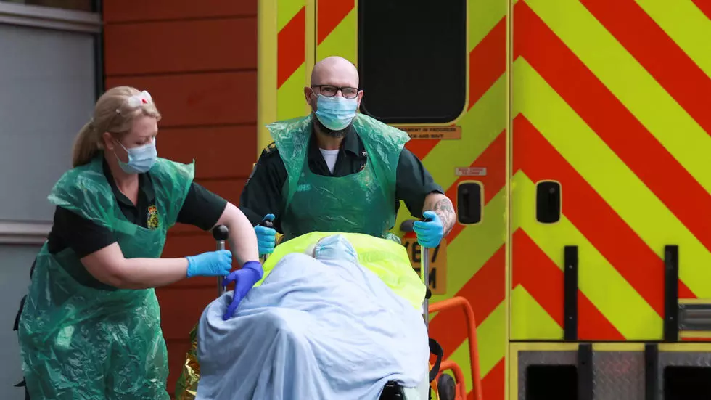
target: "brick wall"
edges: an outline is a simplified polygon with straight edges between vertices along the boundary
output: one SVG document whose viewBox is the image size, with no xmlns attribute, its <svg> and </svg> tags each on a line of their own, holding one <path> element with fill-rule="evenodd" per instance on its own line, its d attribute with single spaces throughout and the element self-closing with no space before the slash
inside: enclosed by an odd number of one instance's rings
<svg viewBox="0 0 711 400">
<path fill-rule="evenodd" d="M 106 88 L 127 84 L 151 93 L 162 114 L 158 144 L 159 156 L 182 162 L 196 161 L 196 181 L 235 204 L 256 159 L 257 81 L 257 0 L 220 1 L 170 0 L 108 0 L 104 2 Z M 207 303 L 216 297 L 216 279 L 196 278 L 157 290 L 162 309 L 162 323 L 168 347 L 171 373 L 167 386 L 172 395 L 188 344 L 188 333 Z M 178 257 L 213 250 L 215 245 L 210 234 L 185 226 L 177 226 L 170 232 L 164 253 L 164 257 Z"/>
</svg>

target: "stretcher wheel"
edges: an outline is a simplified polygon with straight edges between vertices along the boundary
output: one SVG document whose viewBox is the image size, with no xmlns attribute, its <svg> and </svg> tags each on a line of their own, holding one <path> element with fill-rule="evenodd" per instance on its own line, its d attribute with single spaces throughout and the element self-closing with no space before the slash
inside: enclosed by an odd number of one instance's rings
<svg viewBox="0 0 711 400">
<path fill-rule="evenodd" d="M 437 389 L 439 400 L 455 400 L 456 396 L 456 384 L 453 377 L 447 374 L 442 374 L 437 381 Z"/>
</svg>

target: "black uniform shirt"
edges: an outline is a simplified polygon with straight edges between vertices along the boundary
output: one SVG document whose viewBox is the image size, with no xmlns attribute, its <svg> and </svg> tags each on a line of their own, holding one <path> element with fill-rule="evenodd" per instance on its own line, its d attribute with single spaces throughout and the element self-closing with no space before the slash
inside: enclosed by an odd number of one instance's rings
<svg viewBox="0 0 711 400">
<path fill-rule="evenodd" d="M 57 207 L 54 214 L 54 221 L 52 229 L 48 237 L 48 251 L 54 254 L 70 247 L 80 259 L 106 247 L 117 241 L 114 235 L 110 230 L 61 207 Z M 216 224 L 225 208 L 227 201 L 194 182 L 190 187 L 183 205 L 177 217 L 177 222 L 196 226 L 204 230 L 208 230 Z M 149 173 L 139 175 L 139 192 L 137 204 L 133 204 L 117 187 L 108 166 L 104 160 L 103 171 L 111 187 L 120 209 L 128 221 L 145 228 L 148 228 L 148 208 L 155 204 L 155 190 Z M 105 287 L 99 281 L 90 276 L 86 276 L 81 283 L 93 287 Z"/>
<path fill-rule="evenodd" d="M 287 179 L 287 172 L 278 150 L 272 142 L 262 153 L 242 193 L 240 200 L 240 208 L 250 220 L 253 225 L 259 224 L 265 215 L 271 213 L 275 215 L 274 227 L 281 233 L 280 216 L 285 210 L 281 210 L 282 190 Z M 412 215 L 417 218 L 422 218 L 422 211 L 425 197 L 432 192 L 444 193 L 443 189 L 435 183 L 432 177 L 415 155 L 407 149 L 403 149 L 400 154 L 396 174 L 396 201 L 393 206 L 396 213 L 399 208 L 400 200 L 402 200 Z M 342 142 L 333 171 L 331 174 L 313 134 L 309 142 L 307 158 L 311 172 L 318 175 L 339 177 L 357 173 L 366 166 L 368 155 L 361 140 L 351 126 Z"/>
</svg>

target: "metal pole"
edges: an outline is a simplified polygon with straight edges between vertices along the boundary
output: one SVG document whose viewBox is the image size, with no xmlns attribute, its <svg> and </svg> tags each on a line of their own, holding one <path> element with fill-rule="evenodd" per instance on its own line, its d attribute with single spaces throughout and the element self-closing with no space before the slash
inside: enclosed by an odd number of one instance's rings
<svg viewBox="0 0 711 400">
<path fill-rule="evenodd" d="M 217 246 L 216 247 L 217 250 L 226 250 L 226 242 L 229 237 L 229 230 L 227 226 L 223 225 L 217 225 L 213 230 L 213 236 L 216 241 Z M 225 293 L 226 289 L 223 286 L 224 277 L 221 276 L 217 278 L 218 292 L 218 297 Z"/>
<path fill-rule="evenodd" d="M 421 266 L 423 283 L 425 284 L 426 289 L 426 293 L 423 305 L 423 316 L 427 330 L 429 327 L 429 297 L 428 293 L 430 292 L 429 285 L 430 263 L 430 249 L 420 245 Z M 415 220 L 406 220 L 401 223 L 400 228 L 403 232 L 413 232 Z"/>
<path fill-rule="evenodd" d="M 429 283 L 430 263 L 429 248 L 421 247 L 421 264 L 423 273 L 422 274 L 426 290 L 429 290 Z M 429 328 L 429 298 L 426 296 L 424 300 L 424 304 L 423 307 L 425 324 L 427 329 Z"/>
</svg>

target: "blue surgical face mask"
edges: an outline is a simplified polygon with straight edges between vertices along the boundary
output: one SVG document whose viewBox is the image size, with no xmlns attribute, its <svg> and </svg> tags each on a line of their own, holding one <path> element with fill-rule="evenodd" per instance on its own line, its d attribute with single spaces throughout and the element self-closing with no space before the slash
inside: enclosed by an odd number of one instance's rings
<svg viewBox="0 0 711 400">
<path fill-rule="evenodd" d="M 128 157 L 128 162 L 123 162 L 117 157 L 118 163 L 122 170 L 128 174 L 140 174 L 149 171 L 156 161 L 157 157 L 156 141 L 155 137 L 151 142 L 141 146 L 127 149 L 121 144 L 117 142 L 120 145 L 126 150 Z"/>
<path fill-rule="evenodd" d="M 314 258 L 321 260 L 337 260 L 348 261 L 355 264 L 358 264 L 358 257 L 354 248 L 342 234 L 335 235 L 326 237 L 319 241 L 314 248 Z"/>
<path fill-rule="evenodd" d="M 355 116 L 358 105 L 358 98 L 348 99 L 339 96 L 327 97 L 319 94 L 317 100 L 317 109 L 315 113 L 317 118 L 325 127 L 334 131 L 339 131 L 345 129 L 351 123 Z"/>
</svg>

